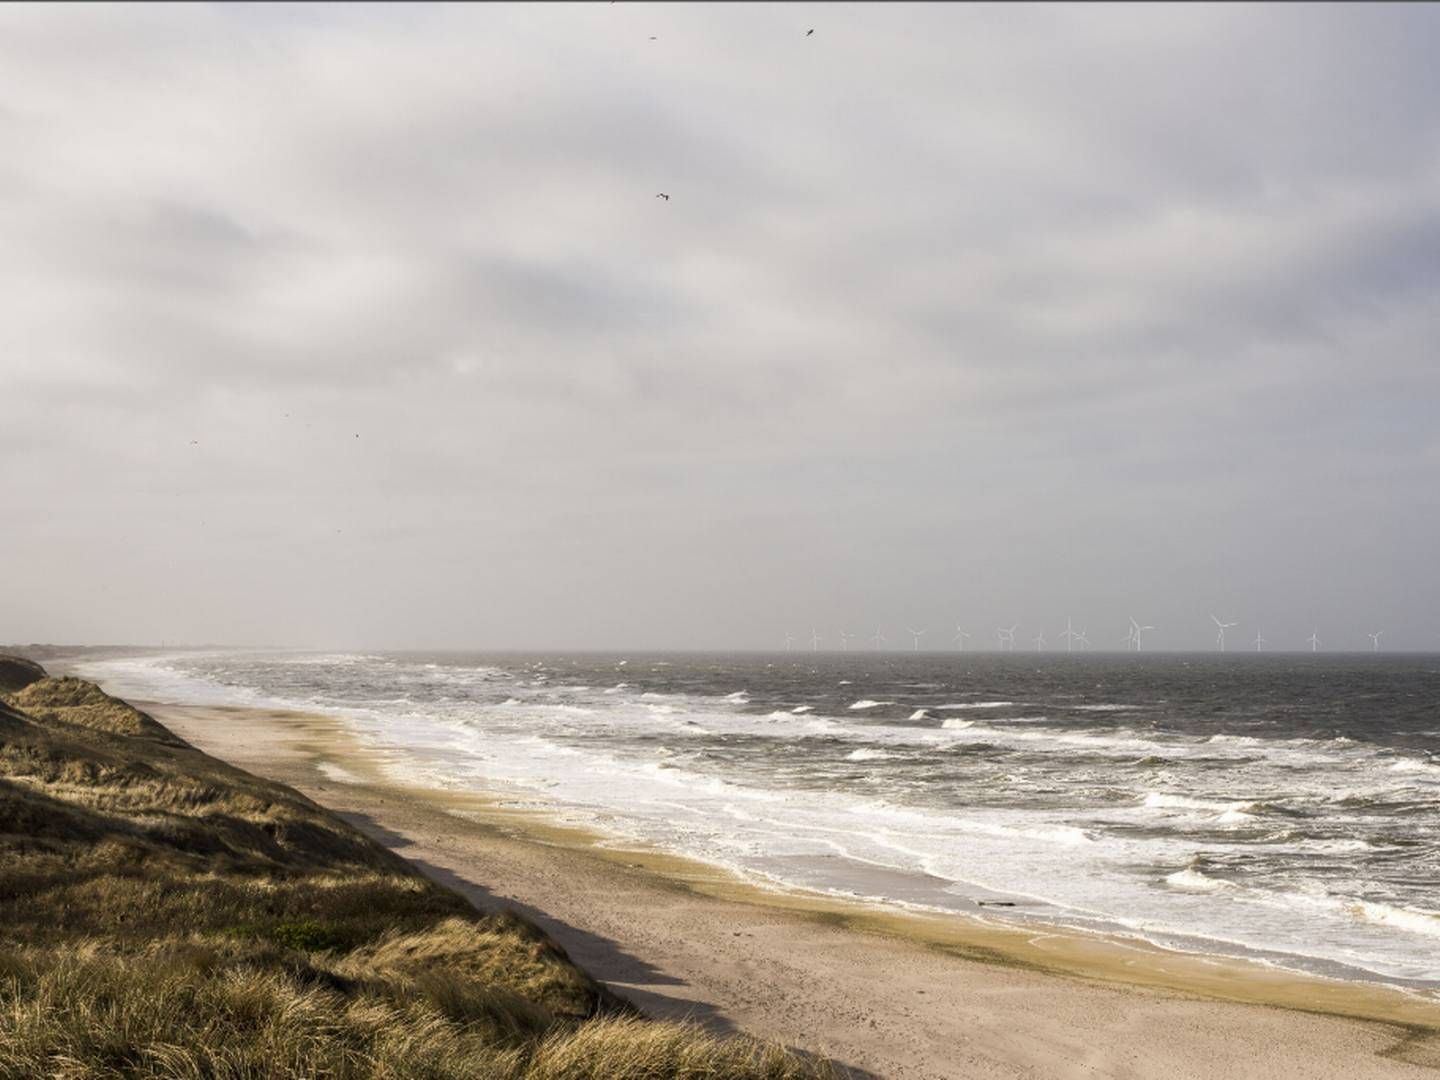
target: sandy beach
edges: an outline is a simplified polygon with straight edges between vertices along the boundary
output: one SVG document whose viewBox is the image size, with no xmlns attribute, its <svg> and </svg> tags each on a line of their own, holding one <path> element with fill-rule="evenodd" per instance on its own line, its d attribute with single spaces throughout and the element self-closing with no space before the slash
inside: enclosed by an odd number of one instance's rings
<svg viewBox="0 0 1440 1080">
<path fill-rule="evenodd" d="M 1341 1078 L 1434 1076 L 1440 1065 L 1440 1005 L 1398 992 L 1300 976 L 1248 964 L 1166 952 L 1125 942 L 889 913 L 816 896 L 762 892 L 709 867 L 656 853 L 597 845 L 597 837 L 506 806 L 485 794 L 417 789 L 388 781 L 381 757 L 330 717 L 302 713 L 142 703 L 166 726 L 208 753 L 301 790 L 485 909 L 514 908 L 539 922 L 587 970 L 655 1016 L 692 1019 L 720 1031 L 738 1029 L 831 1057 L 859 1075 L 914 1078 L 1089 1077 L 1190 1077 Z"/>
</svg>

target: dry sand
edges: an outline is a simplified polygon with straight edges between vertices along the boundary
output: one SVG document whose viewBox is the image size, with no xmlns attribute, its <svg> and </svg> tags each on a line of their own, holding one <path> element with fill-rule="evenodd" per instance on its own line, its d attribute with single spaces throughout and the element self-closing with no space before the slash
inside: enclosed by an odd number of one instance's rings
<svg viewBox="0 0 1440 1080">
<path fill-rule="evenodd" d="M 525 912 L 561 942 L 579 964 L 654 1015 L 692 1019 L 718 1030 L 742 1030 L 829 1056 L 857 1073 L 899 1078 L 1262 1077 L 1266 1080 L 1436 1077 L 1440 1072 L 1440 1005 L 1402 994 L 1086 937 L 990 927 L 967 919 L 900 916 L 820 897 L 763 893 L 705 866 L 655 853 L 596 846 L 596 837 L 480 795 L 405 787 L 386 779 L 383 754 L 362 744 L 330 717 L 248 709 L 146 705 L 157 719 L 206 752 L 301 790 L 485 908 L 506 907 Z"/>
</svg>

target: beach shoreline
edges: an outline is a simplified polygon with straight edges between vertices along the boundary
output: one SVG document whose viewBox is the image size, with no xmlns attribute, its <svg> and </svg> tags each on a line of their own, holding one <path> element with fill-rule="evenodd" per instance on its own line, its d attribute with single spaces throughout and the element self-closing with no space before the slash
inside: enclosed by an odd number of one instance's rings
<svg viewBox="0 0 1440 1080">
<path fill-rule="evenodd" d="M 1440 1004 L 1379 986 L 1313 977 L 1242 961 L 1163 950 L 1137 941 L 899 911 L 817 894 L 763 889 L 707 864 L 611 841 L 489 794 L 407 786 L 384 769 L 386 752 L 367 745 L 335 717 L 294 711 L 136 702 L 172 730 L 208 753 L 302 791 L 484 908 L 511 907 L 537 920 L 587 970 L 655 1016 L 695 1020 L 719 1031 L 738 1029 L 830 1056 L 864 1075 L 946 1077 L 1033 1076 L 1423 1076 L 1440 1068 Z"/>
</svg>

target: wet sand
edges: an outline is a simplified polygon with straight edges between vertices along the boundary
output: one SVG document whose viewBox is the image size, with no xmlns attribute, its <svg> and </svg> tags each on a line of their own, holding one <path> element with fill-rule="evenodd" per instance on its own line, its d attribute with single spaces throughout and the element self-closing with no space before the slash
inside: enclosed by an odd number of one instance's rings
<svg viewBox="0 0 1440 1080">
<path fill-rule="evenodd" d="M 415 788 L 387 778 L 384 752 L 365 746 L 333 718 L 304 713 L 143 703 L 141 707 L 199 748 L 248 770 L 294 786 L 485 908 L 509 907 L 529 915 L 562 943 L 577 962 L 653 1015 L 694 1020 L 717 1030 L 741 1030 L 831 1057 L 857 1074 L 901 1078 L 1262 1077 L 1266 1080 L 1440 1076 L 1440 1004 L 1394 991 L 1284 973 L 1253 964 L 1174 953 L 1121 940 L 994 925 L 959 917 L 911 916 L 804 893 L 774 893 L 752 887 L 713 867 L 652 851 L 620 850 L 591 832 L 564 826 L 486 794 Z"/>
</svg>

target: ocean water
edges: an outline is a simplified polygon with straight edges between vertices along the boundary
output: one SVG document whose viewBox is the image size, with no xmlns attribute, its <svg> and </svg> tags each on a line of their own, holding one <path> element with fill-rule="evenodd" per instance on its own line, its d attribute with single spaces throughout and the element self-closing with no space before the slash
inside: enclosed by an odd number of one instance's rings
<svg viewBox="0 0 1440 1080">
<path fill-rule="evenodd" d="M 841 653 L 616 655 L 316 654 L 228 652 L 89 661 L 80 670 L 118 694 L 145 700 L 279 705 L 332 712 L 385 753 L 396 776 L 440 787 L 485 790 L 631 840 L 710 861 L 763 883 L 805 887 L 892 904 L 1139 936 L 1157 943 L 1440 995 L 1440 658 L 1431 656 Z"/>
</svg>

